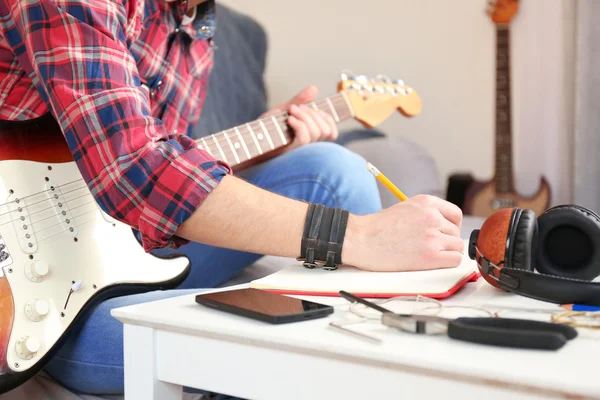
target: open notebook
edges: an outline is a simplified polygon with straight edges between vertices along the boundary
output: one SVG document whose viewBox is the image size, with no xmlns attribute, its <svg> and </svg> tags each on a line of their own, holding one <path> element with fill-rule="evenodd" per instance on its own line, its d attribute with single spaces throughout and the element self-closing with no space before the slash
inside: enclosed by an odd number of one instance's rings
<svg viewBox="0 0 600 400">
<path fill-rule="evenodd" d="M 442 298 L 450 296 L 467 282 L 477 280 L 479 275 L 475 261 L 470 259 L 465 252 L 461 265 L 454 268 L 423 271 L 391 272 L 371 272 L 343 266 L 334 271 L 328 271 L 320 269 L 308 269 L 304 267 L 300 263 L 289 266 L 273 274 L 251 282 L 250 287 L 286 294 L 326 296 L 339 296 L 338 291 L 344 290 L 361 297 L 384 298 L 407 295 L 422 295 L 434 298 Z"/>
</svg>

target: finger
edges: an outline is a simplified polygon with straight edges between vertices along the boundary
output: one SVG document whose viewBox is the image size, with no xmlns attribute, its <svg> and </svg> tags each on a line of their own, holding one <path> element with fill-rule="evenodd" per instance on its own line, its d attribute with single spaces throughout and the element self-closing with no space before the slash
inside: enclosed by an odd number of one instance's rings
<svg viewBox="0 0 600 400">
<path fill-rule="evenodd" d="M 326 118 L 326 114 L 322 111 L 313 111 L 311 114 L 313 115 L 313 119 L 318 127 L 319 131 L 319 140 L 326 140 L 332 135 L 331 127 Z"/>
<path fill-rule="evenodd" d="M 430 196 L 429 199 L 431 202 L 430 206 L 437 208 L 446 219 L 454 224 L 460 228 L 462 221 L 463 216 L 460 208 L 454 204 L 440 198 L 436 196 Z"/>
<path fill-rule="evenodd" d="M 441 218 L 441 222 L 440 231 L 444 234 L 456 237 L 460 237 L 460 228 L 456 225 L 450 221 L 444 218 Z"/>
<path fill-rule="evenodd" d="M 293 104 L 290 108 L 290 114 L 294 116 L 299 120 L 305 124 L 308 132 L 312 141 L 316 141 L 318 139 L 320 132 L 319 128 L 312 115 L 310 114 L 314 114 L 314 111 L 309 110 L 305 107 L 300 107 Z"/>
<path fill-rule="evenodd" d="M 321 111 L 323 114 L 324 118 L 330 129 L 330 133 L 328 139 L 333 141 L 337 139 L 339 134 L 335 121 L 331 115 L 323 111 Z"/>
<path fill-rule="evenodd" d="M 462 254 L 464 251 L 464 241 L 461 237 L 446 235 L 442 235 L 440 239 L 441 241 L 441 246 L 440 251 L 454 251 L 458 252 Z"/>
<path fill-rule="evenodd" d="M 310 143 L 310 135 L 307 128 L 306 124 L 299 120 L 294 116 L 290 116 L 287 120 L 288 125 L 291 127 L 294 132 L 294 140 L 301 144 L 306 144 Z"/>
<path fill-rule="evenodd" d="M 454 251 L 440 251 L 438 259 L 438 263 L 440 268 L 453 268 L 459 266 L 462 262 L 463 256 L 460 252 Z"/>
</svg>

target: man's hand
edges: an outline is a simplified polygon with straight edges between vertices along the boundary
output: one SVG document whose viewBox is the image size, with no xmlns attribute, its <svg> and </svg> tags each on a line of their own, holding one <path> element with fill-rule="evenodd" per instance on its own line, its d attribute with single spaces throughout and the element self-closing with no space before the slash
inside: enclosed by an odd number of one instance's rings
<svg viewBox="0 0 600 400">
<path fill-rule="evenodd" d="M 294 133 L 294 141 L 284 149 L 288 151 L 301 145 L 319 141 L 336 140 L 339 134 L 336 123 L 331 115 L 323 111 L 316 111 L 313 107 L 303 105 L 315 100 L 318 94 L 317 88 L 311 85 L 304 89 L 291 99 L 273 108 L 261 116 L 261 118 L 269 116 L 277 113 L 286 111 L 290 114 L 287 123 Z"/>
<path fill-rule="evenodd" d="M 464 243 L 460 235 L 460 228 L 462 221 L 462 211 L 456 205 L 434 196 L 419 195 L 374 214 L 362 216 L 350 216 L 343 248 L 342 262 L 364 270 L 387 271 L 423 270 L 456 267 L 461 263 Z"/>
<path fill-rule="evenodd" d="M 376 213 L 362 216 L 350 215 L 342 251 L 342 262 L 364 270 L 379 271 L 393 271 L 426 270 L 457 267 L 461 262 L 464 243 L 460 236 L 460 228 L 462 221 L 462 212 L 457 206 L 434 196 L 423 195 L 412 198 Z M 287 198 L 259 188 L 228 174 L 192 216 L 181 225 L 177 232 L 178 236 L 205 244 L 261 254 L 298 258 L 308 203 Z"/>
</svg>

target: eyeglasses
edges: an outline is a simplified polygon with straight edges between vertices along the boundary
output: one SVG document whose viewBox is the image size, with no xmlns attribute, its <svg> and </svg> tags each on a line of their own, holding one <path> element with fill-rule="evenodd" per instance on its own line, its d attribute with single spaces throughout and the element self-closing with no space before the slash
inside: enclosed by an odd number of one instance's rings
<svg viewBox="0 0 600 400">
<path fill-rule="evenodd" d="M 360 303 L 380 313 L 381 323 L 387 327 L 392 327 L 404 332 L 417 334 L 434 335 L 446 334 L 449 338 L 468 342 L 498 346 L 517 348 L 530 348 L 550 350 L 557 350 L 577 336 L 577 331 L 571 326 L 527 319 L 496 318 L 492 313 L 486 310 L 469 306 L 452 306 L 447 308 L 461 309 L 473 310 L 486 312 L 486 316 L 467 317 L 463 315 L 457 318 L 447 317 L 438 315 L 446 307 L 425 307 L 420 314 L 410 313 L 398 313 L 344 291 L 339 291 L 341 296 L 354 303 Z M 341 323 L 332 322 L 331 325 L 350 333 L 376 341 L 381 341 L 379 338 L 347 328 Z M 428 315 L 422 312 L 433 308 L 437 315 Z M 361 319 L 377 319 L 360 315 Z"/>
<path fill-rule="evenodd" d="M 351 302 L 348 310 L 350 314 L 344 320 L 330 321 L 330 326 L 361 338 L 376 342 L 381 342 L 380 338 L 355 329 L 351 329 L 347 326 L 372 324 L 381 325 L 394 328 L 407 333 L 417 334 L 438 335 L 447 333 L 447 320 L 454 314 L 464 317 L 466 315 L 474 317 L 493 317 L 492 313 L 484 309 L 475 307 L 444 305 L 438 300 L 419 295 L 415 296 L 400 296 L 382 300 L 369 301 L 369 303 L 381 306 L 385 305 L 386 309 L 377 310 L 360 302 L 360 300 Z"/>
</svg>

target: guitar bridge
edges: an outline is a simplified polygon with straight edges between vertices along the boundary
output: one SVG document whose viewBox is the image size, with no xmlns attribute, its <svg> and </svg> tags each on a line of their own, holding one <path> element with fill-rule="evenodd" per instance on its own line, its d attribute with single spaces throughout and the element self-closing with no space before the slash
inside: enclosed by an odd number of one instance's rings
<svg viewBox="0 0 600 400">
<path fill-rule="evenodd" d="M 513 199 L 494 199 L 491 204 L 492 208 L 496 210 L 504 208 L 511 208 L 516 206 L 516 201 Z"/>
</svg>

